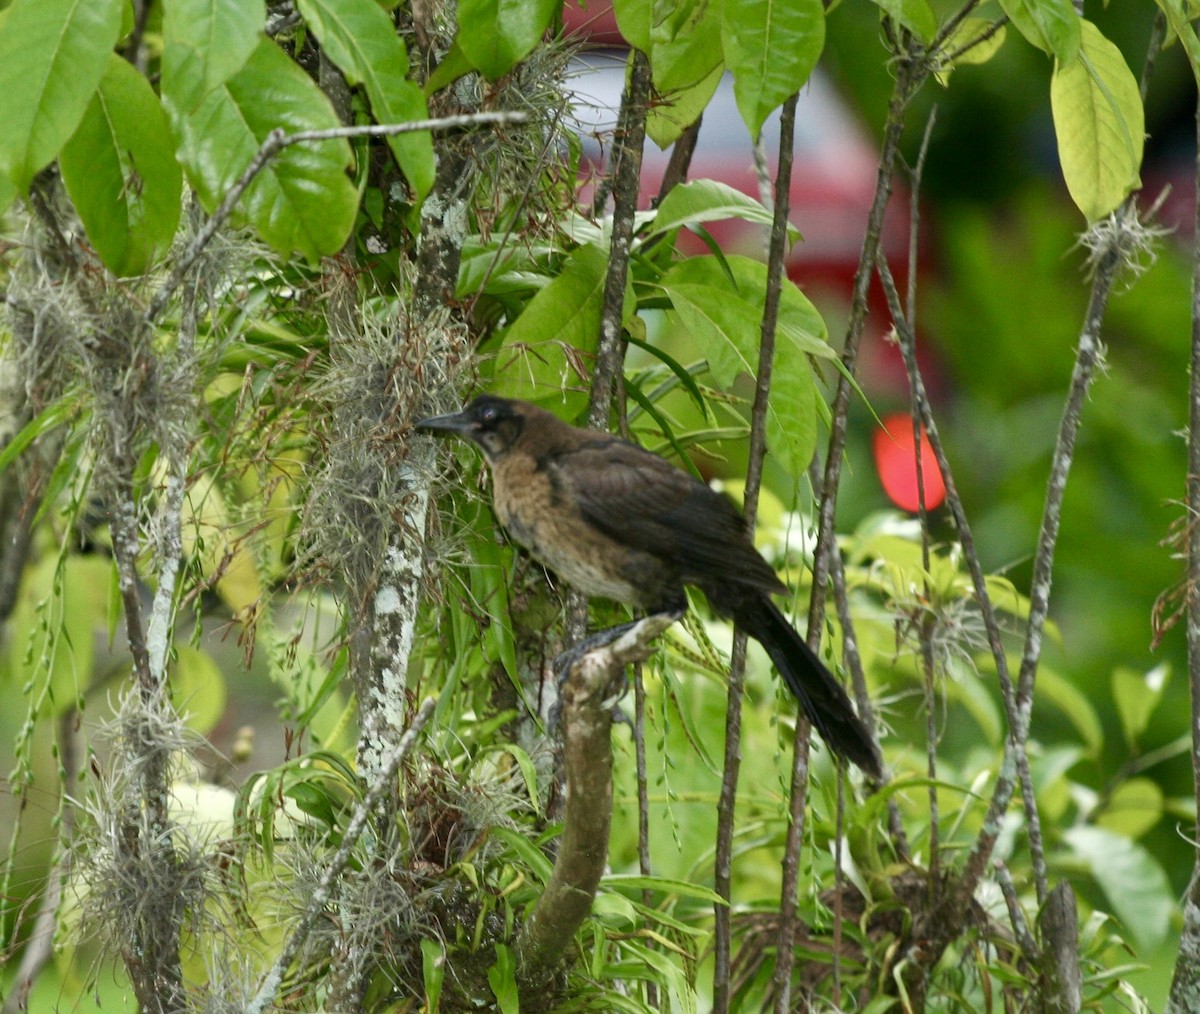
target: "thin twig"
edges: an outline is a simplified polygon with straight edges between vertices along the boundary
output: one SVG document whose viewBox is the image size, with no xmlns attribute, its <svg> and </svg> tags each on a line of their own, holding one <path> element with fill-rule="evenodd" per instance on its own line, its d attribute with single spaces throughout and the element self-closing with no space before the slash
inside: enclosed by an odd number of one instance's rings
<svg viewBox="0 0 1200 1014">
<path fill-rule="evenodd" d="M 280 127 L 271 131 L 239 177 L 184 253 L 179 257 L 166 280 L 151 301 L 144 318 L 150 324 L 157 319 L 174 292 L 212 238 L 223 225 L 255 178 L 276 155 L 285 148 L 300 143 L 367 137 L 387 137 L 412 132 L 455 129 L 462 127 L 523 123 L 528 121 L 529 114 L 522 111 L 497 111 L 455 115 L 411 121 L 399 124 L 377 124 L 302 131 L 287 135 Z"/>
<path fill-rule="evenodd" d="M 1194 795 L 1198 814 L 1193 836 L 1194 852 L 1192 875 L 1183 902 L 1183 927 L 1170 990 L 1167 1014 L 1188 1014 L 1196 1008 L 1196 998 L 1200 993 L 1200 102 L 1198 98 L 1195 111 L 1197 154 L 1195 169 L 1195 219 L 1192 244 L 1192 276 L 1189 392 L 1188 461 L 1186 481 L 1187 517 L 1187 569 L 1184 578 L 1188 622 L 1186 626 L 1187 670 L 1191 709 L 1191 760 Z"/>
<path fill-rule="evenodd" d="M 926 754 L 929 813 L 929 847 L 928 890 L 931 902 L 940 882 L 940 854 L 939 809 L 937 791 L 937 755 L 938 733 L 937 725 L 936 662 L 933 644 L 933 633 L 936 617 L 927 609 L 922 611 L 917 628 L 919 641 L 926 722 Z M 923 172 L 936 119 L 937 107 L 933 106 L 928 117 L 917 160 L 910 174 L 911 181 L 907 292 L 904 310 L 907 338 L 915 343 L 919 240 L 920 234 L 920 192 Z M 931 542 L 923 466 L 921 413 L 914 401 L 911 408 L 915 471 L 918 495 L 918 516 L 921 539 L 924 602 L 933 604 L 933 591 L 930 585 L 931 563 Z M 914 347 L 904 361 L 915 370 L 919 367 Z M 884 252 L 880 251 L 878 261 L 885 261 Z"/>
<path fill-rule="evenodd" d="M 419 708 L 409 727 L 391 751 L 373 783 L 356 807 L 338 848 L 311 894 L 307 905 L 271 967 L 260 979 L 259 991 L 246 1008 L 248 1014 L 261 1014 L 276 996 L 287 970 L 300 952 L 308 936 L 334 893 L 338 878 L 349 862 L 360 838 L 376 808 L 393 788 L 392 782 L 403 760 L 412 749 L 425 725 L 432 716 L 436 707 L 436 698 L 427 698 Z"/>
<path fill-rule="evenodd" d="M 766 421 L 775 354 L 777 326 L 787 252 L 796 108 L 799 92 L 786 99 L 781 110 L 778 163 L 774 187 L 774 203 L 767 264 L 767 281 L 762 320 L 749 445 L 744 504 L 747 523 L 752 529 L 756 521 L 766 447 Z M 718 830 L 718 848 L 731 850 L 722 859 L 723 873 L 731 874 L 731 854 L 736 782 L 739 767 L 741 691 L 745 671 L 738 671 L 735 688 L 732 662 L 727 719 L 727 736 Z M 806 769 L 799 787 L 793 782 L 792 821 L 784 857 L 780 941 L 795 939 L 795 878 L 789 891 L 789 877 L 798 878 L 800 844 L 803 833 L 807 780 Z M 728 1010 L 729 998 L 728 981 L 721 982 L 722 967 L 719 963 L 714 974 L 720 990 L 714 990 L 714 1011 Z M 807 721 L 798 720 L 794 745 L 806 768 L 808 745 Z M 735 652 L 739 670 L 744 670 L 746 637 L 740 630 L 735 634 Z M 718 949 L 719 961 L 728 962 L 731 944 L 729 923 L 725 922 L 724 954 Z M 776 982 L 790 983 L 790 959 L 781 973 L 777 962 Z M 728 898 L 732 883 L 724 880 L 719 889 Z M 725 1007 L 717 1005 L 717 996 Z"/>
<path fill-rule="evenodd" d="M 587 418 L 588 426 L 593 429 L 607 429 L 615 379 L 623 368 L 624 344 L 621 339 L 627 275 L 639 189 L 647 110 L 651 77 L 648 57 L 638 49 L 631 54 L 631 68 L 621 105 L 620 120 L 615 134 L 612 179 L 614 206 L 609 257 L 601 309 L 600 333 L 592 379 Z"/>
<path fill-rule="evenodd" d="M 686 181 L 698 139 L 702 123 L 702 116 L 698 116 L 695 121 L 685 128 L 673 145 L 671 155 L 661 183 L 657 199 L 660 203 L 675 186 Z"/>
<path fill-rule="evenodd" d="M 845 373 L 840 376 L 832 408 L 832 423 L 826 455 L 818 517 L 818 533 L 813 562 L 813 586 L 808 619 L 808 643 L 816 650 L 825 618 L 826 590 L 836 538 L 836 512 L 841 470 L 847 438 L 849 404 L 854 391 L 850 378 L 854 376 L 867 313 L 867 295 L 882 231 L 883 221 L 892 190 L 892 179 L 908 104 L 929 73 L 921 59 L 901 53 L 896 65 L 896 72 L 877 174 L 876 187 L 866 226 L 866 233 L 854 282 L 850 316 L 841 358 Z"/>
</svg>

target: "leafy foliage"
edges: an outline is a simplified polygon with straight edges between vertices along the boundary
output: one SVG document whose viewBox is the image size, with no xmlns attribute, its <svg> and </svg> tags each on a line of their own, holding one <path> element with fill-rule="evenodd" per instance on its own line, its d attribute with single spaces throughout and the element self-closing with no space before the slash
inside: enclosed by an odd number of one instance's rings
<svg viewBox="0 0 1200 1014">
<path fill-rule="evenodd" d="M 761 654 L 750 653 L 744 703 L 726 691 L 731 632 L 699 603 L 638 675 L 633 743 L 617 732 L 611 866 L 554 973 L 532 986 L 520 934 L 553 877 L 561 816 L 550 664 L 566 638 L 561 590 L 495 534 L 469 452 L 442 463 L 411 427 L 476 384 L 582 419 L 605 325 L 625 336 L 617 424 L 632 438 L 739 493 L 742 438 L 763 433 L 771 480 L 759 499 L 757 539 L 789 588 L 792 613 L 829 592 L 812 586 L 810 533 L 829 523 L 800 491 L 822 449 L 830 499 L 842 490 L 843 436 L 865 397 L 855 356 L 876 249 L 866 250 L 842 347 L 804 285 L 717 243 L 707 229 L 732 219 L 761 230 L 775 225 L 774 209 L 718 180 L 680 182 L 648 210 L 579 206 L 579 139 L 569 132 L 560 3 L 460 2 L 455 12 L 362 0 L 299 0 L 293 13 L 253 0 L 151 2 L 136 20 L 118 3 L 16 0 L 0 15 L 0 203 L 16 241 L 0 249 L 6 299 L 4 396 L 12 402 L 0 462 L 0 610 L 7 622 L 0 740 L 14 742 L 15 829 L 2 885 L 4 953 L 61 957 L 37 985 L 58 999 L 77 991 L 118 1010 L 131 989 L 142 1009 L 260 1009 L 697 1011 L 724 987 L 732 1010 L 821 1003 L 862 1010 L 974 1010 L 1048 1000 L 1050 941 L 1029 932 L 1049 879 L 1075 881 L 1085 909 L 1074 947 L 1086 1007 L 1129 996 L 1127 952 L 1160 948 L 1179 909 L 1154 837 L 1193 806 L 1154 777 L 1188 742 L 1151 743 L 1173 692 L 1168 670 L 1105 664 L 1103 690 L 1083 691 L 1053 649 L 1013 697 L 1000 675 L 1021 671 L 1020 633 L 1047 621 L 1038 575 L 985 572 L 968 537 L 879 511 L 844 510 L 827 636 L 830 664 L 857 675 L 879 711 L 892 781 L 861 787 L 814 753 L 798 822 L 789 777 L 798 730 Z M 991 7 L 941 20 L 924 0 L 878 0 L 900 119 L 920 81 L 1026 43 L 1055 59 L 1050 94 L 1067 190 L 1089 222 L 1107 220 L 1138 184 L 1144 128 L 1141 99 L 1124 55 L 1065 0 L 1005 0 L 1006 38 Z M 623 36 L 650 61 L 650 138 L 670 144 L 693 123 L 727 73 L 749 139 L 815 71 L 832 24 L 820 3 L 614 3 Z M 935 294 L 943 327 L 987 337 L 989 356 L 961 346 L 946 361 L 1026 400 L 1057 389 L 1012 308 L 1036 299 L 1069 342 L 1081 317 L 1044 261 L 1060 262 L 1070 236 L 1051 236 L 1042 254 L 991 263 L 993 237 L 966 217 L 945 250 L 959 287 Z M 1024 449 L 1008 447 L 1003 469 L 983 442 L 951 455 L 977 491 L 984 471 L 1042 496 Z M 718 745 L 730 708 L 740 709 L 743 762 L 735 801 L 726 807 Z M 777 334 L 766 412 L 755 418 L 745 381 L 764 370 L 763 327 Z M 1024 554 L 985 504 L 970 503 L 997 560 Z M 65 929 L 59 943 L 32 934 L 26 907 L 44 886 L 45 905 Z M 732 827 L 734 886 L 723 898 L 713 843 L 720 820 Z M 609 298 L 616 218 L 632 215 L 629 261 Z M 1190 59 L 1197 48 L 1184 4 L 1160 2 Z M 727 913 L 734 941 L 728 969 L 709 956 Z M 404 130 L 430 114 L 459 116 L 468 127 Z M 781 863 L 798 869 L 797 896 L 780 899 Z M 625 618 L 615 606 L 592 604 L 593 626 Z"/>
</svg>

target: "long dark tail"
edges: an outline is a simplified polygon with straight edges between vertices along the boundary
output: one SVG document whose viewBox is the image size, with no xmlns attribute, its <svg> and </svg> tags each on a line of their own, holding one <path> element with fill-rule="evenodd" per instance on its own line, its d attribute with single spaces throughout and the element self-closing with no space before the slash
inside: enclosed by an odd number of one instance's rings
<svg viewBox="0 0 1200 1014">
<path fill-rule="evenodd" d="M 763 646 L 789 688 L 799 701 L 806 715 L 831 749 L 876 779 L 882 779 L 882 762 L 871 735 L 862 721 L 857 716 L 843 687 L 809 647 L 765 593 L 748 591 L 735 597 L 741 601 L 727 603 L 729 612 L 737 624 Z"/>
</svg>

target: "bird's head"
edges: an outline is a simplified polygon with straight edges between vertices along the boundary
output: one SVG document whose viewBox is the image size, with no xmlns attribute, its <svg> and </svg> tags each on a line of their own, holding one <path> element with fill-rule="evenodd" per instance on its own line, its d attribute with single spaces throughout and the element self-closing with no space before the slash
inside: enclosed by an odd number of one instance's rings
<svg viewBox="0 0 1200 1014">
<path fill-rule="evenodd" d="M 450 433 L 470 440 L 479 446 L 489 461 L 493 461 L 508 451 L 518 440 L 524 427 L 528 407 L 523 403 L 490 395 L 480 395 L 460 412 L 426 418 L 415 423 L 416 429 L 437 433 Z"/>
</svg>

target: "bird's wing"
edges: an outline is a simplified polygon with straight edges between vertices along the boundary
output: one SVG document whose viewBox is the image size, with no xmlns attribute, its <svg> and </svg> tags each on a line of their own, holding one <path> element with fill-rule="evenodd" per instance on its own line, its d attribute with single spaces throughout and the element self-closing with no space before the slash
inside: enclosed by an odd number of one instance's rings
<svg viewBox="0 0 1200 1014">
<path fill-rule="evenodd" d="M 603 438 L 558 455 L 548 466 L 566 495 L 573 497 L 583 517 L 614 541 L 673 562 L 685 582 L 704 583 L 707 578 L 719 577 L 774 593 L 783 589 L 773 570 L 754 549 L 741 514 L 727 496 L 714 491 L 659 456 L 615 438 Z"/>
</svg>

